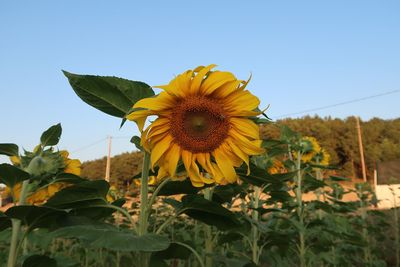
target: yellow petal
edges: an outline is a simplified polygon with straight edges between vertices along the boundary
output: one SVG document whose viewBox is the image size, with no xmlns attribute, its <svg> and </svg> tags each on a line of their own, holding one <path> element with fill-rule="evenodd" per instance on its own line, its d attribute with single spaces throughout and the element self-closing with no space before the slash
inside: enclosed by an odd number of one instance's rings
<svg viewBox="0 0 400 267">
<path fill-rule="evenodd" d="M 176 170 L 177 166 L 180 156 L 180 148 L 178 145 L 174 144 L 172 144 L 167 154 L 168 162 L 168 171 L 171 177 L 174 177 L 176 173 Z"/>
<path fill-rule="evenodd" d="M 200 93 L 206 95 L 208 95 L 212 93 L 217 89 L 229 82 L 236 81 L 236 78 L 232 73 L 228 72 L 215 71 L 211 73 L 210 73 L 206 79 L 205 79 L 201 85 L 200 89 Z"/>
<path fill-rule="evenodd" d="M 168 85 L 154 86 L 155 88 L 159 88 L 164 90 L 166 92 L 171 95 L 174 95 L 181 98 L 188 94 L 190 90 L 191 80 L 193 75 L 193 71 L 189 70 L 179 75 L 171 81 Z"/>
<path fill-rule="evenodd" d="M 155 144 L 151 152 L 151 163 L 153 169 L 155 165 L 162 155 L 166 152 L 170 145 L 172 140 L 172 136 L 168 135 L 164 138 L 166 139 L 161 140 Z"/>
<path fill-rule="evenodd" d="M 201 187 L 204 186 L 204 183 L 200 177 L 198 173 L 197 173 L 191 168 L 192 169 L 188 170 L 188 175 L 193 186 L 197 187 Z M 195 164 L 194 162 L 193 164 Z"/>
<path fill-rule="evenodd" d="M 135 111 L 126 116 L 126 119 L 136 122 L 140 131 L 143 131 L 144 125 L 146 120 L 148 116 L 153 115 L 153 112 L 149 110 L 138 110 L 136 111 Z"/>
<path fill-rule="evenodd" d="M 68 160 L 68 162 L 65 167 L 64 172 L 67 173 L 73 174 L 79 176 L 81 173 L 81 164 L 80 160 L 76 159 L 70 159 L 72 160 Z"/>
<path fill-rule="evenodd" d="M 9 158 L 13 165 L 19 165 L 21 162 L 20 158 L 18 157 L 20 156 L 10 156 Z"/>
<path fill-rule="evenodd" d="M 166 132 L 170 130 L 170 126 L 168 125 L 165 125 L 157 127 L 151 126 L 151 128 L 147 136 L 147 138 L 151 139 L 152 137 Z"/>
<path fill-rule="evenodd" d="M 165 92 L 161 92 L 160 94 L 155 97 L 151 97 L 142 99 L 135 103 L 136 104 L 132 107 L 135 108 L 144 108 L 156 111 L 167 109 L 174 107 L 174 106 L 176 102 L 174 98 L 169 94 Z"/>
<path fill-rule="evenodd" d="M 235 154 L 242 160 L 245 162 L 248 168 L 247 169 L 247 175 L 251 174 L 250 173 L 249 163 L 249 159 L 248 155 L 241 150 L 231 139 L 232 138 L 227 138 L 227 140 L 226 140 L 233 152 Z"/>
<path fill-rule="evenodd" d="M 189 171 L 190 169 L 190 167 L 192 163 L 192 153 L 186 150 L 182 150 L 182 160 L 184 164 L 186 170 Z"/>
<path fill-rule="evenodd" d="M 154 185 L 159 181 L 164 178 L 168 176 L 168 171 L 163 167 L 161 165 L 158 171 L 157 177 L 154 180 L 152 184 L 153 185 Z"/>
<path fill-rule="evenodd" d="M 260 102 L 259 99 L 248 91 L 236 91 L 223 99 L 224 103 L 224 107 L 229 111 L 252 111 L 257 108 Z"/>
<path fill-rule="evenodd" d="M 59 153 L 61 156 L 62 157 L 65 159 L 67 159 L 69 155 L 69 152 L 66 150 L 63 150 L 59 151 Z"/>
<path fill-rule="evenodd" d="M 198 165 L 195 163 L 193 163 L 191 167 L 192 167 L 193 173 L 196 177 L 196 180 L 200 179 L 203 183 L 207 184 L 211 184 L 215 182 L 214 181 L 212 178 L 208 178 L 206 177 L 202 174 L 200 172 Z"/>
<path fill-rule="evenodd" d="M 231 81 L 229 82 L 224 84 L 215 90 L 212 95 L 213 96 L 217 98 L 224 98 L 230 94 L 236 91 L 237 91 L 239 84 L 240 86 L 241 81 L 237 80 L 233 81 Z"/>
<path fill-rule="evenodd" d="M 246 90 L 245 89 L 251 80 L 252 76 L 252 74 L 251 74 L 247 81 L 242 81 L 242 86 L 241 86 L 237 89 L 244 91 L 242 90 Z"/>
<path fill-rule="evenodd" d="M 217 164 L 213 163 L 211 163 L 211 166 L 214 179 L 218 184 L 223 184 L 224 182 L 223 183 L 224 179 L 224 176 L 221 171 Z"/>
<path fill-rule="evenodd" d="M 231 117 L 230 122 L 232 124 L 236 131 L 242 135 L 249 137 L 253 139 L 260 139 L 259 134 L 259 128 L 256 123 L 248 119 L 240 118 L 232 118 Z"/>
<path fill-rule="evenodd" d="M 229 134 L 237 145 L 239 146 L 242 151 L 249 155 L 256 155 L 260 154 L 264 152 L 264 149 L 260 147 L 262 142 L 261 140 L 257 140 L 251 141 L 249 140 L 244 136 L 238 133 L 233 129 L 229 130 Z"/>
<path fill-rule="evenodd" d="M 231 183 L 232 183 L 236 182 L 237 178 L 237 176 L 235 170 L 231 161 L 229 157 L 226 156 L 222 149 L 218 148 L 213 153 L 217 164 L 225 178 Z"/>
<path fill-rule="evenodd" d="M 200 86 L 203 80 L 205 75 L 213 68 L 217 65 L 214 64 L 212 64 L 200 70 L 197 74 L 193 79 L 191 84 L 190 91 L 192 93 L 197 93 L 200 88 Z"/>
</svg>

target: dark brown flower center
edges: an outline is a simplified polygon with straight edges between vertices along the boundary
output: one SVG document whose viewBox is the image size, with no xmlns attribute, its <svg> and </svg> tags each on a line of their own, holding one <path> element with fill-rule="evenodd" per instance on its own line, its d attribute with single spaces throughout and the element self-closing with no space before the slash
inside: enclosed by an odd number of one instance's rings
<svg viewBox="0 0 400 267">
<path fill-rule="evenodd" d="M 197 96 L 191 96 L 178 103 L 171 116 L 171 133 L 177 143 L 185 149 L 194 153 L 203 152 L 210 152 L 219 147 L 227 137 L 230 126 L 229 120 L 224 111 L 221 105 L 217 100 L 205 97 Z"/>
</svg>

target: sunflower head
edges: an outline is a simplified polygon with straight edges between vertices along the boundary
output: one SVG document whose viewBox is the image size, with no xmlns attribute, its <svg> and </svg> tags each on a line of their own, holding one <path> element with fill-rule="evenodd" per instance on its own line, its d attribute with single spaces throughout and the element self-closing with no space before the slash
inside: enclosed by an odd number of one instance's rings
<svg viewBox="0 0 400 267">
<path fill-rule="evenodd" d="M 321 148 L 318 142 L 315 137 L 305 136 L 307 137 L 303 137 L 300 141 L 300 151 L 302 154 L 301 160 L 305 163 L 312 161 L 315 155 L 321 151 Z M 296 159 L 297 157 L 297 153 L 293 153 L 293 157 Z"/>
<path fill-rule="evenodd" d="M 244 162 L 248 165 L 250 156 L 262 153 L 261 143 L 258 126 L 248 118 L 261 114 L 256 110 L 260 100 L 245 89 L 249 81 L 238 80 L 231 72 L 211 71 L 216 65 L 210 65 L 206 67 L 201 66 L 194 69 L 186 71 L 175 78 L 167 85 L 156 86 L 164 91 L 154 97 L 142 99 L 133 106 L 134 111 L 128 115 L 127 119 L 135 121 L 142 132 L 141 141 L 142 146 L 151 154 L 151 167 L 160 166 L 157 179 L 169 176 L 176 179 L 176 169 L 178 162 L 182 161 L 191 181 L 194 186 L 201 186 L 215 182 L 221 184 L 233 183 L 238 179 L 234 167 L 238 167 Z M 143 131 L 144 125 L 148 116 L 156 116 L 155 120 Z"/>
<path fill-rule="evenodd" d="M 55 182 L 57 183 L 53 183 L 43 186 L 42 186 L 31 184 L 29 186 L 31 191 L 28 195 L 26 199 L 26 202 L 30 204 L 41 204 L 45 202 L 46 201 L 56 193 L 62 189 L 69 186 L 70 184 L 65 183 L 61 182 Z M 22 188 L 22 183 L 19 183 L 14 186 L 12 190 L 14 191 L 11 194 L 11 189 L 7 187 L 4 193 L 4 196 L 7 197 L 12 195 L 15 199 L 15 201 L 19 201 L 20 195 Z"/>
</svg>

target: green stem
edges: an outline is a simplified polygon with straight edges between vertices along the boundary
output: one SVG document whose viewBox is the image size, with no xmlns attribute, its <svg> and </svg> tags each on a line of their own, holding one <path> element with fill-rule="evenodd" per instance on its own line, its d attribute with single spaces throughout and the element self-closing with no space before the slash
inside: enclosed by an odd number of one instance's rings
<svg viewBox="0 0 400 267">
<path fill-rule="evenodd" d="M 360 200 L 360 207 L 361 217 L 363 224 L 362 235 L 367 245 L 364 248 L 364 264 L 366 264 L 366 266 L 371 266 L 371 257 L 370 244 L 369 235 L 367 227 L 367 220 L 368 216 L 367 211 L 367 206 L 363 199 L 363 190 L 361 185 L 357 189 L 357 193 Z"/>
<path fill-rule="evenodd" d="M 152 195 L 149 201 L 148 200 L 147 210 L 146 212 L 148 217 L 149 217 L 152 209 L 152 205 L 153 205 L 157 196 L 159 192 L 164 186 L 165 185 L 170 181 L 171 181 L 171 178 L 169 177 L 165 179 L 160 183 L 152 194 Z"/>
<path fill-rule="evenodd" d="M 16 263 L 17 255 L 18 257 L 17 249 L 19 240 L 19 236 L 21 231 L 21 221 L 17 219 L 12 219 L 12 234 L 11 238 L 9 254 L 8 258 L 7 267 L 14 267 Z M 21 205 L 25 204 L 27 192 L 27 189 L 29 184 L 29 180 L 25 180 L 24 182 L 23 180 L 20 196 L 19 203 L 17 204 Z M 13 188 L 11 188 L 11 191 L 13 191 Z"/>
<path fill-rule="evenodd" d="M 118 250 L 116 253 L 116 267 L 120 267 L 121 258 L 121 254 Z"/>
<path fill-rule="evenodd" d="M 98 205 L 95 207 L 101 207 L 113 209 L 120 212 L 122 214 L 127 218 L 132 226 L 135 233 L 138 233 L 138 229 L 137 228 L 136 223 L 133 219 L 131 215 L 126 209 L 113 205 Z"/>
<path fill-rule="evenodd" d="M 321 201 L 321 197 L 323 194 L 323 190 L 324 189 L 318 188 L 316 192 L 318 202 L 319 201 Z M 321 169 L 320 168 L 316 168 L 316 179 L 322 181 Z M 317 212 L 318 218 L 319 219 L 321 220 L 323 215 L 322 211 L 320 208 Z M 317 160 L 317 165 L 321 164 L 320 163 L 318 157 Z"/>
<path fill-rule="evenodd" d="M 305 230 L 303 218 L 304 213 L 303 211 L 302 190 L 302 180 L 301 161 L 301 157 L 302 155 L 300 151 L 298 151 L 297 156 L 296 169 L 297 167 L 297 186 L 296 191 L 297 205 L 298 205 L 297 209 L 297 213 L 299 220 L 299 221 L 301 228 L 299 232 L 299 249 L 300 267 L 305 267 L 306 265 L 305 256 L 306 252 L 305 243 Z"/>
<path fill-rule="evenodd" d="M 144 156 L 142 172 L 141 180 L 140 195 L 140 200 L 141 198 L 140 205 L 139 226 L 139 230 L 138 234 L 143 235 L 147 233 L 147 217 L 146 212 L 147 214 L 148 196 L 148 182 L 150 163 L 150 155 L 147 151 L 146 153 L 145 151 Z"/>
<path fill-rule="evenodd" d="M 391 189 L 393 197 L 393 207 L 394 225 L 395 238 L 396 262 L 396 267 L 399 267 L 400 263 L 400 257 L 399 252 L 400 254 L 399 247 L 400 243 L 399 238 L 399 223 L 397 205 L 397 200 L 396 202 L 397 195 L 396 195 L 394 190 Z"/>
<path fill-rule="evenodd" d="M 164 228 L 170 224 L 176 217 L 177 216 L 172 216 L 170 217 L 162 223 L 158 229 L 157 229 L 155 233 L 158 234 L 160 234 Z"/>
<path fill-rule="evenodd" d="M 201 257 L 197 252 L 197 251 L 190 246 L 184 243 L 174 241 L 174 243 L 182 246 L 190 250 L 195 256 L 200 264 L 201 267 L 206 267 L 206 266 L 203 261 Z"/>
<path fill-rule="evenodd" d="M 209 255 L 211 255 L 213 251 L 212 230 L 211 226 L 207 225 L 205 225 L 205 259 L 206 259 L 205 263 L 205 267 L 212 267 L 213 265 L 212 257 Z M 212 188 L 208 188 L 204 189 L 204 198 L 211 201 L 212 199 Z"/>
<path fill-rule="evenodd" d="M 89 256 L 88 249 L 85 249 L 85 267 L 89 267 Z"/>
<path fill-rule="evenodd" d="M 138 235 L 141 236 L 146 234 L 148 229 L 148 218 L 147 214 L 148 198 L 148 183 L 150 163 L 150 155 L 148 152 L 144 152 L 144 156 L 143 163 L 141 180 L 140 195 L 140 209 L 139 220 Z M 149 257 L 148 253 L 144 252 L 139 252 L 139 266 L 143 267 L 147 267 L 149 264 Z"/>
<path fill-rule="evenodd" d="M 253 222 L 252 229 L 252 258 L 253 262 L 258 266 L 259 262 L 260 249 L 258 245 L 259 237 L 258 229 L 257 225 Z M 259 206 L 259 201 L 261 192 L 261 188 L 257 187 L 254 188 L 253 201 L 253 205 L 252 218 L 254 222 L 258 222 L 259 218 L 259 212 L 256 210 Z"/>
<path fill-rule="evenodd" d="M 18 240 L 19 235 L 21 226 L 21 221 L 17 219 L 12 219 L 12 232 L 11 241 L 8 259 L 7 267 L 14 267 L 16 258 L 16 251 Z"/>
</svg>

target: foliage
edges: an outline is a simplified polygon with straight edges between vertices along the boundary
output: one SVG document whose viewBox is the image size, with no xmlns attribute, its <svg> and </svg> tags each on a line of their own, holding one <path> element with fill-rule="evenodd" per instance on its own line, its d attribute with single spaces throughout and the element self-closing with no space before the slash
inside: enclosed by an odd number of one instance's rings
<svg viewBox="0 0 400 267">
<path fill-rule="evenodd" d="M 249 174 L 245 165 L 235 167 L 240 182 L 234 184 L 220 185 L 211 184 L 193 188 L 182 170 L 183 163 L 179 163 L 177 169 L 182 176 L 180 181 L 173 181 L 169 178 L 151 183 L 151 176 L 157 176 L 159 169 L 150 170 L 150 156 L 147 152 L 126 153 L 112 159 L 112 186 L 103 179 L 105 161 L 88 162 L 83 167 L 83 178 L 75 173 L 67 173 L 69 159 L 55 147 L 60 140 L 62 129 L 60 124 L 52 126 L 42 134 L 39 145 L 32 151 L 25 151 L 21 155 L 17 145 L 8 143 L 0 144 L 0 154 L 11 157 L 13 164 L 0 164 L 0 180 L 9 187 L 13 205 L 0 215 L 0 265 L 14 266 L 134 266 L 138 267 L 187 266 L 207 267 L 216 266 L 242 267 L 261 266 L 400 266 L 399 222 L 397 208 L 383 213 L 375 209 L 377 200 L 369 183 L 343 184 L 348 180 L 339 175 L 348 175 L 348 161 L 353 162 L 352 174 L 356 175 L 358 156 L 352 117 L 345 121 L 307 117 L 301 120 L 285 120 L 273 124 L 266 120 L 253 119 L 259 123 L 268 123 L 262 126 L 264 154 L 252 157 L 249 164 Z M 75 92 L 88 104 L 108 114 L 122 118 L 130 112 L 130 108 L 138 99 L 154 94 L 147 84 L 117 78 L 65 73 Z M 399 120 L 385 121 L 374 119 L 363 124 L 365 142 L 383 141 L 370 152 L 377 159 L 384 160 L 399 157 Z M 342 169 L 302 159 L 307 150 L 303 135 L 313 136 L 332 157 L 333 163 Z M 27 200 L 45 188 L 49 192 L 34 205 Z M 127 195 L 135 197 L 128 202 L 116 192 L 124 184 Z M 132 191 L 132 186 L 126 186 L 140 177 L 140 195 Z M 390 227 L 395 234 L 394 238 L 384 230 Z M 133 142 L 140 147 L 138 139 L 134 137 Z M 367 158 L 367 163 L 372 165 L 373 158 Z M 55 184 L 67 185 L 54 188 Z M 345 200 L 352 194 L 353 200 Z"/>
</svg>

